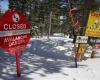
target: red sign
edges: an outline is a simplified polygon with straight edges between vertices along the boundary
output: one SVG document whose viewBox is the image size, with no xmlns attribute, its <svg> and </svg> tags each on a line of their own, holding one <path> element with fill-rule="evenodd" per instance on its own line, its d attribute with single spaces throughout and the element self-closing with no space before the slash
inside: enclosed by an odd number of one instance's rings
<svg viewBox="0 0 100 80">
<path fill-rule="evenodd" d="M 30 25 L 29 21 L 28 21 L 23 13 L 19 11 L 13 10 L 8 10 L 4 15 L 0 17 L 0 47 L 4 49 L 8 52 L 9 52 L 9 54 L 21 53 L 25 48 L 29 41 L 30 37 Z"/>
</svg>

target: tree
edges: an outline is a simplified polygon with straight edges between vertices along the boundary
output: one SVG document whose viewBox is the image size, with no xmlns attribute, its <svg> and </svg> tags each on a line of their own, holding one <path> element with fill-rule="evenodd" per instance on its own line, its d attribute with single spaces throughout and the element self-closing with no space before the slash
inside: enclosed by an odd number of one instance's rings
<svg viewBox="0 0 100 80">
<path fill-rule="evenodd" d="M 70 21 L 71 23 L 71 20 L 69 14 L 69 9 L 68 5 L 69 5 L 67 0 L 27 0 L 29 1 L 25 0 L 9 0 L 10 5 L 8 6 L 11 8 L 15 8 L 23 11 L 27 17 L 31 24 L 31 26 L 33 30 L 32 30 L 35 36 L 35 33 L 39 33 L 40 36 L 40 34 L 42 35 L 46 35 L 50 33 L 52 35 L 53 33 L 58 32 L 65 33 L 65 34 L 70 31 L 70 33 L 72 29 L 71 25 Z M 51 21 L 51 30 L 49 33 L 48 29 L 49 30 L 50 19 L 50 15 L 52 12 Z M 73 5 L 78 6 L 80 4 L 80 0 L 75 1 L 77 2 L 77 4 L 73 3 Z M 81 14 L 77 14 L 78 17 Z M 39 27 L 37 28 L 33 27 L 35 26 Z M 35 31 L 40 31 L 38 32 Z"/>
</svg>

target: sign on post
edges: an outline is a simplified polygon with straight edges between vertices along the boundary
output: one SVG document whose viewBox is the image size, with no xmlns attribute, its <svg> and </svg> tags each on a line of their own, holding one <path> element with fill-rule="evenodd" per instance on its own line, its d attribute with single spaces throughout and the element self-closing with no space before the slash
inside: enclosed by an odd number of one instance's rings
<svg viewBox="0 0 100 80">
<path fill-rule="evenodd" d="M 100 44 L 100 38 L 94 37 L 90 37 L 89 36 L 88 41 L 87 43 L 92 44 Z"/>
<path fill-rule="evenodd" d="M 86 50 L 86 44 L 80 44 L 79 47 L 77 57 L 78 60 L 82 60 L 84 56 L 84 54 Z"/>
<path fill-rule="evenodd" d="M 85 36 L 96 37 L 100 37 L 100 12 L 90 12 L 90 13 L 87 25 L 86 30 Z"/>
<path fill-rule="evenodd" d="M 77 36 L 76 41 L 76 43 L 87 43 L 88 39 L 88 37 L 86 36 Z"/>
<path fill-rule="evenodd" d="M 19 57 L 21 52 L 24 50 L 30 39 L 30 24 L 29 22 L 21 11 L 17 11 L 13 9 L 9 10 L 4 14 L 4 15 L 0 17 L 0 47 L 6 50 L 9 54 L 14 55 L 16 55 L 16 62 L 17 76 L 20 77 L 20 61 Z"/>
<path fill-rule="evenodd" d="M 19 12 L 15 10 L 8 10 L 0 19 L 0 44 L 1 48 L 5 49 L 10 54 L 14 55 L 16 53 L 20 53 L 24 50 L 26 46 L 29 41 L 30 37 L 30 26 L 29 21 L 27 21 L 23 13 L 21 12 Z"/>
</svg>

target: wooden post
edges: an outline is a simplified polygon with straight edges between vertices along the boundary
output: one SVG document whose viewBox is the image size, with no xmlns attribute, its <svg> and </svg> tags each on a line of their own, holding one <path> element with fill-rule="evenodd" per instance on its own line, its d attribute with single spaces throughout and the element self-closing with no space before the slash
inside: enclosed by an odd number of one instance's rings
<svg viewBox="0 0 100 80">
<path fill-rule="evenodd" d="M 76 47 L 76 43 L 74 43 L 74 49 L 75 59 L 74 57 L 75 61 L 75 67 L 77 68 L 78 67 L 77 64 L 77 52 Z"/>
<path fill-rule="evenodd" d="M 48 40 L 49 40 L 51 33 L 51 28 L 52 20 L 51 22 L 52 16 L 52 10 L 50 13 L 50 22 L 49 26 L 48 37 L 47 35 Z"/>
<path fill-rule="evenodd" d="M 96 53 L 94 49 L 95 49 L 95 44 L 92 45 L 93 49 L 93 50 L 91 54 L 91 58 L 94 58 Z"/>
<path fill-rule="evenodd" d="M 73 13 L 72 12 L 73 6 L 72 8 L 71 0 L 68 0 L 69 7 L 70 11 L 70 15 L 72 22 L 72 30 L 74 38 L 73 41 L 74 46 L 74 50 L 75 58 L 74 57 L 75 65 L 76 69 L 77 67 L 77 58 L 76 45 L 76 39 L 77 35 L 75 31 L 75 27 L 76 25 L 78 28 L 78 25 L 76 23 L 76 21 Z M 78 11 L 76 9 L 73 11 Z M 74 26 L 74 25 L 75 25 L 75 26 Z"/>
</svg>

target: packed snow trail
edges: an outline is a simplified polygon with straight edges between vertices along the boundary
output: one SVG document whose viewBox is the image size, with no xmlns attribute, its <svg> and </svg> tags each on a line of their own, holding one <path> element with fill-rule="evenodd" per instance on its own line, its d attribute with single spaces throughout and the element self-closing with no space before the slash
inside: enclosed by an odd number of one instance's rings
<svg viewBox="0 0 100 80">
<path fill-rule="evenodd" d="M 98 52 L 97 56 L 98 57 L 93 59 L 87 58 L 87 60 L 83 60 L 82 62 L 78 62 L 78 68 L 76 68 L 74 67 L 73 54 L 72 50 L 73 44 L 71 43 L 72 41 L 71 39 L 58 37 L 51 37 L 50 40 L 45 39 L 47 38 L 31 39 L 27 47 L 23 53 L 21 55 L 21 77 L 19 78 L 17 78 L 16 73 L 16 67 L 15 60 L 15 56 L 8 55 L 4 50 L 0 49 L 0 80 L 99 80 L 100 78 L 99 73 L 100 75 L 100 69 L 99 71 L 100 65 L 100 52 Z M 85 55 L 87 56 L 89 53 Z"/>
</svg>

